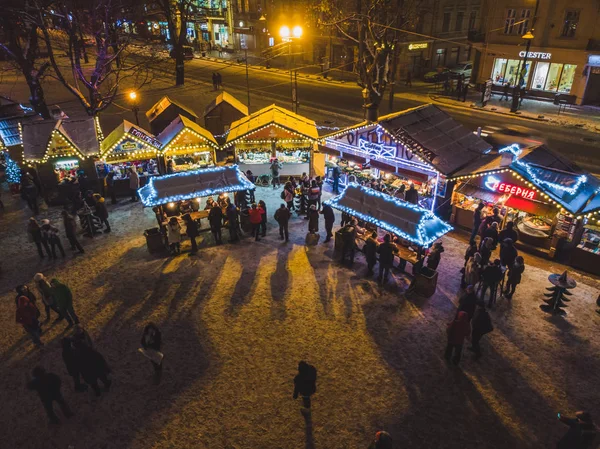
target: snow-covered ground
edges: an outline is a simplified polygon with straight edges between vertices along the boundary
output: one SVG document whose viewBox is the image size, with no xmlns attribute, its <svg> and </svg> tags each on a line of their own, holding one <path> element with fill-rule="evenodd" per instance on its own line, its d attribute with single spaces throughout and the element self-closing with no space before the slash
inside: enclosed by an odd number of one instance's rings
<svg viewBox="0 0 600 449">
<path fill-rule="evenodd" d="M 2 448 L 35 449 L 67 448 L 71 443 L 76 449 L 225 448 L 366 448 L 377 429 L 391 432 L 398 448 L 552 448 L 565 429 L 556 419 L 557 411 L 567 415 L 586 407 L 598 418 L 600 399 L 600 316 L 594 312 L 599 279 L 574 273 L 579 285 L 573 292 L 567 319 L 549 317 L 538 309 L 549 272 L 562 272 L 563 267 L 526 255 L 527 270 L 511 304 L 501 298 L 492 313 L 495 330 L 482 341 L 484 356 L 478 363 L 467 350 L 459 368 L 444 363 L 445 325 L 455 314 L 465 237 L 457 234 L 445 237 L 438 289 L 434 297 L 406 299 L 401 292 L 409 280 L 399 275 L 384 289 L 366 277 L 362 255 L 351 270 L 332 260 L 333 242 L 312 247 L 303 245 L 308 223 L 299 217 L 292 220 L 290 244 L 280 242 L 272 216 L 279 201 L 279 191 L 259 189 L 257 197 L 268 201 L 270 224 L 268 237 L 257 243 L 246 237 L 240 244 L 215 247 L 207 236 L 197 256 L 159 257 L 148 253 L 142 231 L 155 225 L 153 213 L 140 205 L 122 202 L 110 210 L 113 233 L 83 240 L 87 254 L 53 262 L 39 260 L 34 246 L 26 240 L 25 226 L 29 214 L 5 194 L 6 211 L 0 213 L 1 276 L 0 281 L 0 393 L 3 405 L 0 421 Z M 64 324 L 49 325 L 42 337 L 46 347 L 36 351 L 14 320 L 14 285 L 28 282 L 38 270 L 67 283 L 74 292 L 76 312 L 113 369 L 113 387 L 98 399 L 91 393 L 75 393 L 62 362 L 59 341 L 64 334 Z M 58 427 L 48 427 L 38 396 L 25 389 L 25 374 L 39 364 L 63 377 L 63 393 L 77 415 Z M 151 365 L 137 351 L 143 326 L 152 319 L 163 331 L 165 365 L 162 385 L 153 386 Z M 319 378 L 310 420 L 300 413 L 301 402 L 291 399 L 296 365 L 302 358 L 317 366 Z M 52 209 L 41 214 L 57 220 L 59 211 Z"/>
</svg>

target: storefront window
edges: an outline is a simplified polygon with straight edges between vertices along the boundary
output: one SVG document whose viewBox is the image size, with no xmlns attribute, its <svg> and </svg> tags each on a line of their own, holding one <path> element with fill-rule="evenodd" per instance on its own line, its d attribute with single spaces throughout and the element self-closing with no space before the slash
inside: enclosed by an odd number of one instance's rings
<svg viewBox="0 0 600 449">
<path fill-rule="evenodd" d="M 506 70 L 507 59 L 496 58 L 494 63 L 494 67 L 492 73 L 492 79 L 497 83 L 503 83 Z"/>
<path fill-rule="evenodd" d="M 549 66 L 550 68 L 550 63 L 538 62 L 536 68 L 531 88 L 534 89 L 543 90 L 548 76 Z"/>
<path fill-rule="evenodd" d="M 560 79 L 561 71 L 562 73 L 563 64 L 554 64 L 554 63 L 550 65 L 550 71 L 549 69 L 545 90 L 556 90 L 558 86 Z"/>
<path fill-rule="evenodd" d="M 518 80 L 517 73 L 520 67 L 523 86 L 526 85 L 530 74 L 531 62 L 528 60 L 525 68 L 522 60 L 519 60 L 496 58 L 494 64 L 492 75 L 494 82 L 500 84 L 508 83 L 511 85 L 515 85 Z"/>
<path fill-rule="evenodd" d="M 576 65 L 568 64 L 564 65 L 559 85 L 558 92 L 569 93 L 571 90 L 575 75 Z"/>
</svg>

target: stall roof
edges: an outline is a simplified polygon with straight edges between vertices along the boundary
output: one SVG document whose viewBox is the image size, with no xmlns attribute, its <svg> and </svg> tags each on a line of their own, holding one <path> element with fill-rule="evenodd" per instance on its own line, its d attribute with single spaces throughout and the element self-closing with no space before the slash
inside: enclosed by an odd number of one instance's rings
<svg viewBox="0 0 600 449">
<path fill-rule="evenodd" d="M 164 145 L 159 141 L 158 141 L 154 135 L 140 127 L 139 127 L 128 121 L 125 120 L 107 136 L 102 143 L 101 152 L 102 156 L 109 152 L 114 146 L 119 144 L 124 139 L 128 137 L 134 138 L 136 140 L 140 140 L 138 136 L 140 135 L 144 135 L 148 137 L 148 141 L 144 140 L 143 143 L 158 151 Z"/>
<path fill-rule="evenodd" d="M 6 147 L 22 144 L 21 137 L 19 130 L 19 124 L 24 124 L 44 120 L 40 116 L 31 109 L 16 102 L 9 101 L 4 104 L 0 105 L 0 139 Z"/>
<path fill-rule="evenodd" d="M 141 200 L 145 206 L 155 206 L 171 202 L 186 200 L 214 195 L 226 192 L 232 192 L 251 189 L 255 187 L 239 169 L 237 165 L 195 170 L 154 177 L 150 177 L 148 184 L 138 190 Z"/>
<path fill-rule="evenodd" d="M 308 139 L 314 140 L 318 140 L 318 135 L 315 122 L 311 120 L 280 107 L 273 104 L 237 121 L 233 122 L 227 134 L 226 144 L 230 144 L 250 134 L 270 125 L 276 125 L 288 131 L 302 136 Z"/>
<path fill-rule="evenodd" d="M 429 246 L 436 240 L 453 229 L 451 226 L 440 219 L 428 210 L 372 189 L 351 182 L 342 193 L 336 197 L 324 202 L 330 206 L 350 214 L 375 225 L 402 238 L 421 246 Z"/>
<path fill-rule="evenodd" d="M 214 137 L 210 132 L 191 120 L 179 114 L 178 117 L 169 124 L 156 138 L 166 147 L 183 131 L 187 128 L 197 134 L 208 143 L 218 149 L 218 145 Z"/>
<path fill-rule="evenodd" d="M 206 107 L 204 112 L 204 116 L 207 116 L 211 112 L 218 106 L 223 103 L 227 103 L 236 109 L 244 115 L 247 116 L 249 112 L 248 107 L 235 98 L 235 97 L 224 91 L 223 91 Z"/>
<path fill-rule="evenodd" d="M 100 148 L 97 124 L 96 120 L 92 117 L 80 120 L 51 120 L 37 121 L 23 124 L 22 127 L 24 158 L 27 160 L 40 160 L 44 158 L 48 149 L 48 145 L 54 132 L 58 132 L 74 146 L 83 157 L 93 156 L 99 153 Z"/>
<path fill-rule="evenodd" d="M 167 96 L 164 96 L 147 111 L 146 114 L 147 119 L 151 122 L 157 117 L 171 105 L 175 106 L 186 112 L 195 118 L 199 118 L 195 112 L 182 104 L 174 100 Z"/>
</svg>

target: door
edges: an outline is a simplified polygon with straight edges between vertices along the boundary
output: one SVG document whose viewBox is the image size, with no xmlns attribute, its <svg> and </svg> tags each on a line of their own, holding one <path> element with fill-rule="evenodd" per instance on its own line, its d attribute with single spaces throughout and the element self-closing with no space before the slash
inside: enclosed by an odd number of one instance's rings
<svg viewBox="0 0 600 449">
<path fill-rule="evenodd" d="M 583 104 L 596 105 L 600 105 L 600 67 L 590 67 L 589 78 L 584 96 Z"/>
</svg>

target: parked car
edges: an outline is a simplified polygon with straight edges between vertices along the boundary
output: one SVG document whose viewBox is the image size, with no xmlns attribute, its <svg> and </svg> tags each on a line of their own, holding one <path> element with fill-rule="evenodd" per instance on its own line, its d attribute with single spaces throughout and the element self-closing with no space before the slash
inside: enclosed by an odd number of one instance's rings
<svg viewBox="0 0 600 449">
<path fill-rule="evenodd" d="M 190 46 L 183 46 L 183 55 L 184 59 L 188 60 L 193 59 L 194 55 L 193 52 L 193 48 Z M 171 58 L 175 58 L 175 49 L 170 50 L 170 56 Z"/>
<path fill-rule="evenodd" d="M 452 74 L 453 77 L 458 78 L 462 76 L 467 81 L 469 81 L 471 77 L 472 73 L 473 63 L 471 62 L 465 62 L 459 64 L 451 70 Z"/>
<path fill-rule="evenodd" d="M 426 73 L 423 78 L 425 82 L 437 82 L 444 81 L 448 78 L 450 74 L 450 70 L 446 67 L 438 67 L 437 69 Z"/>
</svg>

